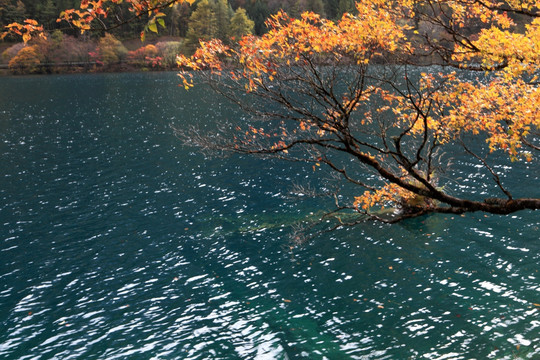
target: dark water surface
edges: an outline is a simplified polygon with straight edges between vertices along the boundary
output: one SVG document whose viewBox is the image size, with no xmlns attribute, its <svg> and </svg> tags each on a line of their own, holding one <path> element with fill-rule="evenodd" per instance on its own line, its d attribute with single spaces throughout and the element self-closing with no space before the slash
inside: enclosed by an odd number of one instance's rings
<svg viewBox="0 0 540 360">
<path fill-rule="evenodd" d="M 313 203 L 293 203 L 285 199 L 292 180 L 313 176 L 313 168 L 237 156 L 212 160 L 179 144 L 169 125 L 181 126 L 198 121 L 213 129 L 223 118 L 240 116 L 213 98 L 206 88 L 196 88 L 186 94 L 174 73 L 0 78 L 0 359 L 539 359 L 540 349 L 540 236 L 538 213 L 524 212 L 505 217 L 474 214 L 463 217 L 434 216 L 391 226 L 368 223 L 322 236 L 300 248 L 288 249 L 287 225 L 320 209 Z M 538 182 L 538 167 L 528 172 Z M 475 175 L 469 175 L 474 190 Z"/>
</svg>

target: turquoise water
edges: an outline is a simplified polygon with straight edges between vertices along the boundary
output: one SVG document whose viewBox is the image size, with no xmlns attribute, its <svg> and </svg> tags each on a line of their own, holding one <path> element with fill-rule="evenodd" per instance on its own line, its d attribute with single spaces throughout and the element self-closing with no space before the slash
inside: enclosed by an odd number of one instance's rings
<svg viewBox="0 0 540 360">
<path fill-rule="evenodd" d="M 210 158 L 180 144 L 169 127 L 200 123 L 212 130 L 224 120 L 243 116 L 212 97 L 205 87 L 183 92 L 174 73 L 0 78 L 0 359 L 491 359 L 540 359 L 540 253 L 538 213 L 522 212 L 506 217 L 477 214 L 463 216 L 433 216 L 390 226 L 372 223 L 324 234 L 301 247 L 289 247 L 288 232 L 292 222 L 333 205 L 322 201 L 297 202 L 288 196 L 291 183 L 318 176 L 310 166 L 242 157 Z M 479 175 L 465 174 L 473 191 Z M 533 185 L 538 183 L 538 167 L 529 170 Z M 519 175 L 506 181 L 521 182 Z"/>
</svg>

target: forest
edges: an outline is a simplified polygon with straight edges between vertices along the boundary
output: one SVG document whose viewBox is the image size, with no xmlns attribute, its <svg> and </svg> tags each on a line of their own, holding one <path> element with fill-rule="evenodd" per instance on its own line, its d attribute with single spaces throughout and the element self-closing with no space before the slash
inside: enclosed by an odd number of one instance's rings
<svg viewBox="0 0 540 360">
<path fill-rule="evenodd" d="M 102 71 L 147 70 L 172 69 L 176 67 L 175 58 L 178 53 L 193 54 L 199 43 L 199 39 L 206 40 L 217 38 L 223 41 L 248 34 L 263 35 L 267 30 L 265 22 L 270 15 L 283 10 L 294 16 L 299 16 L 302 12 L 311 11 L 329 18 L 339 18 L 344 12 L 355 12 L 354 0 L 274 0 L 270 1 L 252 0 L 200 0 L 191 5 L 186 2 L 162 9 L 163 15 L 156 27 L 148 29 L 145 40 L 141 41 L 140 32 L 147 26 L 148 16 L 134 17 L 130 12 L 128 3 L 121 4 L 114 10 L 114 14 L 103 19 L 99 27 L 83 34 L 66 21 L 58 20 L 64 10 L 80 7 L 80 1 L 65 0 L 38 2 L 26 0 L 0 0 L 0 25 L 4 28 L 11 23 L 22 23 L 26 19 L 36 20 L 49 35 L 46 39 L 35 39 L 27 46 L 21 42 L 20 36 L 7 35 L 0 45 L 0 66 L 15 74 Z"/>
<path fill-rule="evenodd" d="M 109 71 L 165 70 L 177 69 L 176 54 L 192 55 L 198 47 L 200 40 L 218 39 L 227 44 L 248 34 L 260 36 L 268 32 L 267 21 L 274 14 L 284 10 L 291 18 L 299 18 L 303 12 L 312 12 L 326 19 L 338 20 L 346 13 L 357 14 L 354 0 L 203 0 L 172 2 L 169 6 L 160 7 L 158 16 L 154 13 L 134 13 L 131 2 L 115 2 L 114 8 L 107 9 L 107 16 L 103 16 L 85 31 L 67 13 L 66 9 L 76 9 L 81 7 L 81 1 L 65 0 L 38 2 L 26 0 L 0 0 L 0 25 L 4 30 L 0 44 L 0 71 L 16 74 Z M 20 31 L 9 29 L 10 24 L 22 24 L 29 19 L 38 24 L 45 37 L 34 38 L 27 44 L 24 36 Z M 437 25 L 416 17 L 414 21 L 415 33 L 437 38 L 444 36 Z M 477 32 L 483 25 L 481 21 L 471 19 L 463 30 L 470 34 Z M 523 30 L 527 21 L 519 13 L 513 12 L 508 15 Z"/>
<path fill-rule="evenodd" d="M 351 12 L 355 9 L 353 0 L 271 0 L 267 1 L 257 0 L 230 0 L 227 5 L 234 11 L 240 8 L 244 8 L 249 16 L 255 23 L 255 31 L 258 36 L 265 32 L 265 27 L 264 23 L 268 16 L 282 9 L 294 17 L 305 11 L 312 11 L 330 19 L 337 19 L 345 12 Z M 47 31 L 52 31 L 58 29 L 73 35 L 77 33 L 70 30 L 66 23 L 57 23 L 56 20 L 61 12 L 67 9 L 80 7 L 80 0 L 63 0 L 38 2 L 27 0 L 0 0 L 0 25 L 4 26 L 14 22 L 20 22 L 27 18 L 34 19 L 45 26 Z M 171 36 L 186 36 L 187 26 L 190 17 L 200 1 L 196 1 L 193 7 L 186 3 L 178 4 L 163 11 L 166 15 L 167 30 L 163 32 Z M 115 31 L 115 35 L 124 38 L 138 37 L 141 26 L 146 19 L 139 19 L 119 28 Z M 116 20 L 121 19 L 125 20 L 130 16 L 128 10 L 129 4 L 125 2 L 116 11 L 114 17 L 110 17 L 108 25 L 112 25 Z"/>
</svg>

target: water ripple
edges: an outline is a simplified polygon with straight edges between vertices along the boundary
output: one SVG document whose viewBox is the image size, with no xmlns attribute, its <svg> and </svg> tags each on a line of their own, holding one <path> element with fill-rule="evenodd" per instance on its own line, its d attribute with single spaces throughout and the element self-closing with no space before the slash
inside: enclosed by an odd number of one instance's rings
<svg viewBox="0 0 540 360">
<path fill-rule="evenodd" d="M 433 216 L 393 226 L 370 224 L 325 235 L 300 248 L 289 248 L 286 235 L 289 225 L 329 204 L 287 202 L 286 195 L 293 177 L 309 177 L 313 170 L 297 165 L 239 157 L 211 159 L 181 147 L 168 127 L 173 120 L 186 125 L 191 121 L 206 121 L 209 129 L 216 126 L 216 119 L 241 117 L 223 103 L 218 105 L 199 87 L 188 94 L 179 92 L 174 73 L 46 77 L 0 78 L 0 151 L 4 162 L 0 182 L 0 357 L 4 359 L 324 359 L 492 359 L 533 358 L 540 352 L 538 291 L 539 223 L 533 213 L 524 212 L 506 218 L 473 214 L 466 217 Z M 491 190 L 477 186 L 484 175 L 471 171 L 476 165 L 457 161 L 457 170 L 470 173 L 454 191 L 466 191 L 482 197 Z"/>
</svg>

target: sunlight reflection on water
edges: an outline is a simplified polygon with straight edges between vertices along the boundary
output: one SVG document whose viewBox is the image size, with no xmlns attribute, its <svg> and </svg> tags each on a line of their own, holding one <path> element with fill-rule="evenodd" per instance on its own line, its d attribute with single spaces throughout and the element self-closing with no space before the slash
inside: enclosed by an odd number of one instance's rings
<svg viewBox="0 0 540 360">
<path fill-rule="evenodd" d="M 211 107 L 212 100 L 201 90 L 179 94 L 174 74 L 107 75 L 52 77 L 37 84 L 33 78 L 1 79 L 0 147 L 5 165 L 0 177 L 0 357 L 7 359 L 147 359 L 349 359 L 461 359 L 476 358 L 511 359 L 515 355 L 531 359 L 540 351 L 538 292 L 539 222 L 534 213 L 523 212 L 506 218 L 476 214 L 464 216 L 433 216 L 391 226 L 370 223 L 321 236 L 305 246 L 291 249 L 287 241 L 288 225 L 332 203 L 286 201 L 291 178 L 312 176 L 313 171 L 298 165 L 242 158 L 209 159 L 180 146 L 169 129 L 171 118 L 214 122 L 221 116 L 235 117 L 224 105 L 219 112 Z M 492 190 L 477 186 L 483 175 L 470 173 L 462 190 L 481 195 Z M 474 164 L 457 163 L 464 174 Z"/>
</svg>

